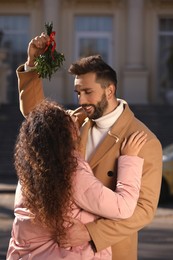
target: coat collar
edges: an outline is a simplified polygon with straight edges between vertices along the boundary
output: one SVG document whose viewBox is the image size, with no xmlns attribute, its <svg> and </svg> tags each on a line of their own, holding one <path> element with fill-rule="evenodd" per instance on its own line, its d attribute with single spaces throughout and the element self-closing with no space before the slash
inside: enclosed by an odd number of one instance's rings
<svg viewBox="0 0 173 260">
<path fill-rule="evenodd" d="M 131 122 L 134 117 L 133 113 L 130 109 L 128 105 L 129 104 L 124 104 L 124 110 L 120 117 L 117 120 L 113 125 L 104 139 L 96 150 L 95 153 L 88 162 L 92 168 L 96 166 L 113 146 L 118 144 L 122 139 Z M 93 126 L 93 121 L 86 118 L 81 131 L 81 135 L 80 150 L 83 156 L 85 157 L 85 153 L 88 135 L 89 128 Z"/>
</svg>

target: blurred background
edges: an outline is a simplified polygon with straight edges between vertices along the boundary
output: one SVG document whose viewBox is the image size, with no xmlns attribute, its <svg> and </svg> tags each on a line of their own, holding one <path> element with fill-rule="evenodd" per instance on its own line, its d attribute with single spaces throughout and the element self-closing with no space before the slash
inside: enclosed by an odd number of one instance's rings
<svg viewBox="0 0 173 260">
<path fill-rule="evenodd" d="M 23 119 L 19 110 L 16 68 L 26 61 L 28 41 L 45 30 L 45 22 L 53 22 L 53 28 L 56 32 L 57 51 L 64 53 L 66 59 L 63 66 L 53 77 L 50 81 L 44 79 L 44 89 L 47 96 L 59 102 L 68 108 L 77 106 L 77 100 L 73 90 L 73 78 L 68 74 L 67 69 L 72 62 L 81 57 L 99 53 L 117 72 L 118 78 L 118 97 L 126 100 L 137 117 L 143 121 L 159 138 L 164 149 L 164 155 L 163 178 L 160 205 L 173 207 L 173 144 L 173 99 L 173 0 L 7 0 L 0 0 L 0 185 L 0 194 L 14 194 L 16 179 L 13 163 L 13 150 L 18 130 Z M 13 218 L 12 207 L 8 215 L 4 215 L 8 210 L 8 203 L 0 207 L 0 216 Z M 1 233 L 0 239 L 7 233 Z M 9 235 L 9 229 L 7 239 Z"/>
</svg>

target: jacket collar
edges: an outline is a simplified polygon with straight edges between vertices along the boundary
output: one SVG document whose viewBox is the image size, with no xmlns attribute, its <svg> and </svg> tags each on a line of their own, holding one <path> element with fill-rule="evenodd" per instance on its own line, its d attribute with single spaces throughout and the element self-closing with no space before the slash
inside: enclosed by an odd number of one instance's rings
<svg viewBox="0 0 173 260">
<path fill-rule="evenodd" d="M 120 117 L 117 120 L 113 125 L 104 139 L 96 150 L 95 153 L 88 162 L 92 168 L 96 166 L 100 161 L 113 146 L 118 144 L 120 140 L 122 143 L 122 139 L 131 122 L 134 117 L 133 113 L 130 109 L 127 103 L 125 103 L 124 106 L 124 110 Z M 82 128 L 81 130 L 81 134 L 80 151 L 85 158 L 85 153 L 88 135 L 89 128 L 93 126 L 93 121 L 86 118 Z"/>
</svg>

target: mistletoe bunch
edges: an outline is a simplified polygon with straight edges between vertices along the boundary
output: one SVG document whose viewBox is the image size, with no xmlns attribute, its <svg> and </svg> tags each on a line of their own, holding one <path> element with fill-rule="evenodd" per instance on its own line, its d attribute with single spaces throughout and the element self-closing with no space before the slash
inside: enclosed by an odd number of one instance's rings
<svg viewBox="0 0 173 260">
<path fill-rule="evenodd" d="M 46 23 L 45 26 L 46 30 L 46 34 L 49 35 L 50 39 L 49 42 L 48 42 L 43 54 L 37 57 L 35 63 L 36 70 L 39 75 L 39 77 L 44 78 L 48 78 L 50 81 L 52 74 L 54 74 L 63 64 L 63 63 L 65 60 L 64 54 L 56 51 L 56 43 L 54 38 L 55 36 L 55 31 L 53 31 L 53 24 L 52 22 L 50 23 Z"/>
</svg>

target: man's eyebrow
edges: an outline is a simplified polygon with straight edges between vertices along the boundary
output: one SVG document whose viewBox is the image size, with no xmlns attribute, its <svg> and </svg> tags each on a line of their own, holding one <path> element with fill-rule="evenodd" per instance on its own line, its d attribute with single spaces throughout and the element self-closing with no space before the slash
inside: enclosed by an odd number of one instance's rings
<svg viewBox="0 0 173 260">
<path fill-rule="evenodd" d="M 91 90 L 93 88 L 91 87 L 80 87 L 80 89 L 79 90 L 75 89 L 73 90 L 77 92 L 82 91 Z M 75 87 L 78 87 L 80 85 L 75 85 Z"/>
</svg>

